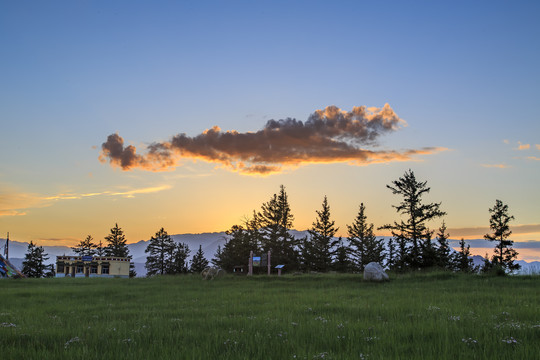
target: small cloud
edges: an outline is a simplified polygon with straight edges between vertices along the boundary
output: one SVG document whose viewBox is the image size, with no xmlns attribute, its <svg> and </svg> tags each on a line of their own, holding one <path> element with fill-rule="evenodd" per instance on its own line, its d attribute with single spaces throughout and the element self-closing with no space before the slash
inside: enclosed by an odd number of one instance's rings
<svg viewBox="0 0 540 360">
<path fill-rule="evenodd" d="M 503 141 L 504 144 L 509 144 L 509 140 L 505 139 Z"/>
<path fill-rule="evenodd" d="M 505 164 L 481 164 L 482 167 L 491 168 L 495 168 L 504 169 L 509 168 L 511 167 Z"/>
<path fill-rule="evenodd" d="M 524 144 L 519 141 L 518 142 L 518 147 L 514 149 L 516 150 L 520 150 L 519 151 L 523 150 L 527 150 L 530 149 L 530 144 Z"/>
<path fill-rule="evenodd" d="M 540 144 L 536 144 L 535 146 L 537 150 L 540 150 Z"/>
<path fill-rule="evenodd" d="M 85 198 L 100 196 L 116 197 L 121 196 L 127 198 L 132 198 L 136 195 L 141 194 L 146 194 L 158 192 L 170 189 L 171 185 L 163 185 L 159 186 L 119 191 L 108 191 L 78 194 L 76 193 L 64 193 L 52 196 L 42 196 L 37 194 L 18 192 L 12 192 L 0 193 L 0 217 L 7 216 L 22 216 L 27 214 L 23 209 L 50 207 L 55 202 L 69 200 L 77 200 Z"/>
<path fill-rule="evenodd" d="M 527 156 L 527 159 L 535 161 L 540 161 L 540 158 L 538 157 L 533 156 L 529 156 L 528 158 Z"/>
</svg>

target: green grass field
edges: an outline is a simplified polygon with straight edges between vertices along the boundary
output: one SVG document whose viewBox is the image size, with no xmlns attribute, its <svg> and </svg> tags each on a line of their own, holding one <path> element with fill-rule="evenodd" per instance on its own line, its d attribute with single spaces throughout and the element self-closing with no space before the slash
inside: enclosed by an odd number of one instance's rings
<svg viewBox="0 0 540 360">
<path fill-rule="evenodd" d="M 0 355 L 5 359 L 514 359 L 538 359 L 540 355 L 540 276 L 508 277 L 488 277 L 442 273 L 396 276 L 390 282 L 379 284 L 362 282 L 359 275 L 312 275 L 275 277 L 257 276 L 251 278 L 228 276 L 205 282 L 198 276 L 180 276 L 127 279 L 24 279 L 0 281 L 2 300 L 0 307 Z"/>
</svg>

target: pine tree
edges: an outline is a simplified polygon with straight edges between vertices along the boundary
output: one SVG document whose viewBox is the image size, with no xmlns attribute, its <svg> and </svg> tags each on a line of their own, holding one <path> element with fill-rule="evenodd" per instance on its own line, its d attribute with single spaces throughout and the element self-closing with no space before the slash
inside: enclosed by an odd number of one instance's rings
<svg viewBox="0 0 540 360">
<path fill-rule="evenodd" d="M 104 256 L 125 257 L 129 257 L 129 250 L 126 243 L 126 239 L 122 229 L 118 227 L 118 224 L 115 224 L 115 227 L 110 230 L 110 234 L 104 237 L 108 244 L 104 249 Z"/>
<path fill-rule="evenodd" d="M 393 206 L 399 214 L 406 217 L 405 222 L 402 218 L 399 223 L 395 221 L 391 224 L 385 225 L 378 229 L 387 229 L 391 230 L 394 237 L 399 240 L 405 241 L 408 249 L 405 249 L 405 244 L 402 246 L 406 253 L 404 258 L 400 259 L 403 266 L 416 268 L 422 265 L 421 252 L 421 242 L 431 236 L 431 232 L 427 227 L 427 222 L 436 218 L 444 216 L 446 213 L 440 210 L 440 203 L 436 203 L 422 204 L 422 196 L 430 191 L 427 182 L 421 182 L 417 181 L 413 172 L 410 169 L 404 176 L 392 182 L 393 186 L 387 185 L 387 188 L 391 190 L 393 194 L 402 196 L 403 198 L 399 205 Z"/>
<path fill-rule="evenodd" d="M 28 277 L 35 278 L 40 278 L 44 277 L 47 266 L 44 262 L 49 259 L 42 246 L 38 246 L 31 241 L 28 246 L 27 251 L 25 255 L 25 259 L 23 262 L 23 266 L 22 273 Z"/>
<path fill-rule="evenodd" d="M 219 268 L 223 268 L 223 252 L 221 246 L 222 245 L 218 245 L 216 252 L 214 255 L 214 256 L 211 261 L 212 265 Z"/>
<path fill-rule="evenodd" d="M 426 268 L 430 268 L 434 267 L 437 263 L 437 248 L 434 247 L 431 237 L 433 232 L 430 232 L 425 240 L 421 244 L 421 267 Z"/>
<path fill-rule="evenodd" d="M 454 268 L 456 271 L 469 272 L 473 272 L 474 270 L 473 259 L 472 261 L 470 250 L 470 245 L 466 244 L 464 239 L 462 238 L 459 243 L 460 245 L 460 249 L 454 256 Z"/>
<path fill-rule="evenodd" d="M 110 234 L 104 237 L 108 244 L 103 249 L 104 256 L 119 257 L 125 257 L 131 260 L 132 258 L 129 254 L 129 249 L 127 246 L 126 239 L 122 229 L 118 227 L 118 224 L 116 223 L 114 228 L 110 229 Z M 134 264 L 130 261 L 130 268 L 129 277 L 135 277 L 136 275 Z"/>
<path fill-rule="evenodd" d="M 488 210 L 491 214 L 490 221 L 490 228 L 494 233 L 483 235 L 486 240 L 499 242 L 498 243 L 495 248 L 495 254 L 492 259 L 494 266 L 499 266 L 506 270 L 512 271 L 520 269 L 520 265 L 514 262 L 518 254 L 512 247 L 513 241 L 508 239 L 512 232 L 509 227 L 510 220 L 515 220 L 513 216 L 508 215 L 508 205 L 503 204 L 501 200 L 496 200 L 496 205 Z"/>
<path fill-rule="evenodd" d="M 192 259 L 191 263 L 191 267 L 190 271 L 194 273 L 201 273 L 208 265 L 208 260 L 204 257 L 204 253 L 202 249 L 202 245 L 199 245 L 199 249 L 195 254 Z"/>
<path fill-rule="evenodd" d="M 92 256 L 96 254 L 97 245 L 93 243 L 93 239 L 91 235 L 88 235 L 85 239 L 80 241 L 76 246 L 71 248 L 74 252 L 80 256 Z"/>
<path fill-rule="evenodd" d="M 445 269 L 451 269 L 451 254 L 450 256 L 451 251 L 450 246 L 448 240 L 450 235 L 445 231 L 447 230 L 445 222 L 443 221 L 442 225 L 441 225 L 437 234 L 437 238 L 438 246 L 436 251 L 436 255 L 437 261 L 436 263 L 438 267 Z"/>
<path fill-rule="evenodd" d="M 167 268 L 171 260 L 171 254 L 175 246 L 173 240 L 162 227 L 160 230 L 156 232 L 155 236 L 152 236 L 144 252 L 149 254 L 146 259 L 145 267 L 147 270 L 147 276 L 152 276 L 158 274 L 162 275 L 166 274 Z"/>
<path fill-rule="evenodd" d="M 356 270 L 362 272 L 365 266 L 371 262 L 383 263 L 384 255 L 383 253 L 384 249 L 383 241 L 377 239 L 373 232 L 374 224 L 368 224 L 366 215 L 365 214 L 365 207 L 363 203 L 361 203 L 357 216 L 352 225 L 347 225 L 352 257 L 353 257 Z"/>
<path fill-rule="evenodd" d="M 337 242 L 334 238 L 334 236 L 338 229 L 335 226 L 335 221 L 331 220 L 330 208 L 327 201 L 327 197 L 325 195 L 322 205 L 322 210 L 316 211 L 317 215 L 316 221 L 313 224 L 312 228 L 308 230 L 309 234 L 309 240 L 311 243 L 313 263 L 309 267 L 316 271 L 325 272 L 330 270 L 335 251 L 334 247 Z"/>
<path fill-rule="evenodd" d="M 396 254 L 395 241 L 393 237 L 388 240 L 387 259 L 386 265 L 388 269 L 393 270 L 395 269 L 396 261 Z"/>
<path fill-rule="evenodd" d="M 342 239 L 343 238 L 339 237 L 335 254 L 335 260 L 333 266 L 333 270 L 342 273 L 346 273 L 352 271 L 352 262 L 349 255 L 349 247 L 344 244 Z"/>
<path fill-rule="evenodd" d="M 189 269 L 188 262 L 188 258 L 190 250 L 187 244 L 183 243 L 177 243 L 171 251 L 171 260 L 167 269 L 167 274 L 177 274 L 188 273 Z"/>
<path fill-rule="evenodd" d="M 254 222 L 259 230 L 257 236 L 263 252 L 271 251 L 272 263 L 288 265 L 291 270 L 297 263 L 296 241 L 289 231 L 292 227 L 294 218 L 291 211 L 285 187 L 281 185 L 279 194 L 274 194 L 272 198 L 261 206 L 261 211 L 254 214 Z"/>
<path fill-rule="evenodd" d="M 105 254 L 105 247 L 104 249 L 101 239 L 99 243 L 99 244 L 96 245 L 95 255 L 98 256 L 104 256 Z"/>
<path fill-rule="evenodd" d="M 219 266 L 225 270 L 231 272 L 235 266 L 244 265 L 248 263 L 249 256 L 251 251 L 257 253 L 259 249 L 257 242 L 257 229 L 253 227 L 254 223 L 250 220 L 245 220 L 245 227 L 241 225 L 233 225 L 226 233 L 229 237 L 222 249 L 219 259 Z"/>
</svg>

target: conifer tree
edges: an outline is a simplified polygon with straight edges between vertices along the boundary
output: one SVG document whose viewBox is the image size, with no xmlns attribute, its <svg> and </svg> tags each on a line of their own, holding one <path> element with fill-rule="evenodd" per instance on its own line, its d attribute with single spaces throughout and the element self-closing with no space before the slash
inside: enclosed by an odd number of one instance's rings
<svg viewBox="0 0 540 360">
<path fill-rule="evenodd" d="M 351 249 L 351 254 L 354 260 L 355 270 L 362 272 L 365 266 L 371 262 L 383 263 L 384 255 L 383 253 L 384 249 L 383 241 L 377 239 L 373 232 L 374 224 L 368 224 L 366 215 L 365 214 L 365 207 L 363 203 L 361 203 L 357 216 L 352 225 L 347 225 L 350 245 Z"/>
<path fill-rule="evenodd" d="M 397 239 L 404 252 L 404 256 L 400 260 L 404 266 L 416 268 L 422 265 L 421 250 L 422 241 L 431 236 L 431 232 L 427 227 L 427 222 L 436 218 L 444 216 L 446 213 L 440 210 L 440 203 L 432 203 L 424 204 L 422 201 L 422 195 L 429 193 L 430 189 L 427 185 L 427 182 L 419 182 L 414 175 L 413 171 L 409 170 L 404 175 L 387 187 L 394 194 L 402 196 L 402 201 L 397 205 L 393 206 L 399 214 L 405 217 L 398 222 L 396 221 L 392 224 L 387 224 L 378 229 L 388 229 L 392 231 L 392 235 Z M 404 241 L 403 245 L 399 241 Z"/>
<path fill-rule="evenodd" d="M 311 268 L 316 271 L 326 272 L 330 270 L 335 251 L 334 247 L 337 242 L 334 238 L 334 236 L 338 229 L 335 226 L 335 221 L 331 220 L 330 208 L 328 204 L 327 198 L 325 195 L 322 205 L 322 210 L 316 211 L 317 215 L 316 221 L 313 223 L 312 228 L 308 230 L 310 244 L 312 251 L 311 255 L 313 262 L 310 267 Z"/>
<path fill-rule="evenodd" d="M 437 248 L 434 247 L 431 237 L 433 232 L 430 232 L 425 239 L 421 242 L 421 267 L 426 268 L 430 268 L 434 267 L 437 263 Z"/>
<path fill-rule="evenodd" d="M 105 254 L 105 248 L 104 248 L 101 240 L 100 239 L 99 244 L 96 245 L 95 254 L 97 256 L 104 256 Z"/>
<path fill-rule="evenodd" d="M 281 264 L 286 264 L 292 269 L 297 263 L 296 241 L 289 231 L 292 227 L 294 218 L 292 214 L 288 200 L 288 196 L 283 185 L 281 185 L 279 194 L 274 194 L 270 200 L 262 205 L 260 212 L 254 214 L 254 221 L 258 229 L 258 241 L 260 241 L 262 251 L 265 252 L 271 251 L 272 263 Z"/>
<path fill-rule="evenodd" d="M 22 273 L 28 277 L 35 278 L 40 278 L 44 277 L 46 268 L 45 261 L 49 259 L 42 246 L 38 246 L 31 241 L 28 246 L 27 251 L 25 255 L 25 259 L 23 262 L 23 266 Z"/>
<path fill-rule="evenodd" d="M 74 252 L 80 256 L 92 256 L 96 254 L 97 244 L 93 243 L 93 239 L 91 235 L 88 235 L 85 239 L 80 241 L 76 246 L 71 248 Z"/>
<path fill-rule="evenodd" d="M 464 239 L 462 238 L 459 243 L 460 245 L 460 250 L 454 254 L 454 267 L 455 271 L 470 272 L 474 271 L 473 261 L 471 257 L 470 249 L 470 245 L 466 244 Z"/>
<path fill-rule="evenodd" d="M 171 258 L 175 245 L 172 239 L 162 227 L 150 240 L 144 253 L 148 253 L 146 260 L 145 267 L 147 271 L 147 276 L 151 276 L 157 274 L 162 275 L 166 274 L 168 266 L 172 259 Z"/>
<path fill-rule="evenodd" d="M 199 245 L 199 249 L 192 258 L 190 271 L 194 273 L 199 273 L 203 271 L 208 265 L 208 260 L 204 257 L 204 253 L 202 249 L 202 245 Z"/>
<path fill-rule="evenodd" d="M 335 254 L 335 260 L 333 265 L 333 269 L 338 272 L 343 273 L 351 272 L 353 265 L 349 255 L 349 247 L 344 244 L 342 239 L 343 238 L 339 237 Z"/>
<path fill-rule="evenodd" d="M 110 229 L 110 234 L 104 237 L 108 244 L 104 249 L 104 256 L 125 257 L 129 257 L 129 250 L 126 243 L 126 239 L 123 230 L 119 228 L 117 222 L 114 228 Z"/>
<path fill-rule="evenodd" d="M 235 266 L 247 264 L 251 250 L 252 252 L 257 253 L 259 249 L 257 243 L 257 229 L 253 228 L 254 224 L 252 220 L 245 220 L 245 227 L 241 225 L 233 225 L 230 230 L 225 231 L 229 238 L 223 246 L 219 259 L 219 266 L 227 271 L 232 271 Z"/>
<path fill-rule="evenodd" d="M 438 246 L 436 251 L 436 255 L 437 261 L 436 263 L 438 267 L 445 269 L 451 269 L 451 254 L 450 256 L 451 251 L 450 246 L 448 240 L 450 235 L 446 232 L 447 228 L 444 220 L 441 225 L 437 234 L 437 238 Z"/>
<path fill-rule="evenodd" d="M 518 254 L 512 247 L 513 241 L 508 239 L 512 232 L 509 227 L 510 221 L 514 220 L 514 217 L 508 214 L 508 205 L 503 204 L 501 200 L 496 200 L 496 205 L 488 210 L 491 214 L 490 221 L 490 228 L 494 233 L 483 235 L 486 240 L 498 242 L 495 248 L 495 255 L 493 256 L 492 261 L 495 266 L 499 266 L 506 270 L 512 271 L 520 269 L 520 265 L 514 262 Z"/>
<path fill-rule="evenodd" d="M 127 245 L 127 241 L 124 234 L 122 229 L 118 227 L 118 224 L 116 223 L 114 228 L 110 229 L 110 234 L 104 237 L 108 244 L 103 249 L 104 256 L 119 257 L 125 257 L 131 260 L 132 258 L 129 254 L 129 249 Z M 136 277 L 136 273 L 133 262 L 130 262 L 130 268 L 129 277 Z"/>
<path fill-rule="evenodd" d="M 394 238 L 391 237 L 388 241 L 387 258 L 387 260 L 386 265 L 388 269 L 393 270 L 394 270 L 396 262 L 396 247 Z"/>
<path fill-rule="evenodd" d="M 177 274 L 188 273 L 189 269 L 188 262 L 188 258 L 190 250 L 187 244 L 183 243 L 177 243 L 171 251 L 171 260 L 168 265 L 169 265 L 167 269 L 167 274 Z"/>
<path fill-rule="evenodd" d="M 211 260 L 212 265 L 213 265 L 216 267 L 223 268 L 223 252 L 221 246 L 222 245 L 218 245 L 216 252 Z"/>
</svg>

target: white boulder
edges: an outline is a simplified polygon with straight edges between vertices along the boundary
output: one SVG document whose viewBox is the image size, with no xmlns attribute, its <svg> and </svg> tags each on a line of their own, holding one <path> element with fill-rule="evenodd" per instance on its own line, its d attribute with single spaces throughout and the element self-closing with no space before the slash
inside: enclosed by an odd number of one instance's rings
<svg viewBox="0 0 540 360">
<path fill-rule="evenodd" d="M 369 262 L 364 269 L 364 274 L 363 276 L 365 281 L 374 281 L 379 282 L 384 281 L 389 279 L 388 275 L 386 273 L 383 268 L 379 263 L 375 262 Z"/>
</svg>

